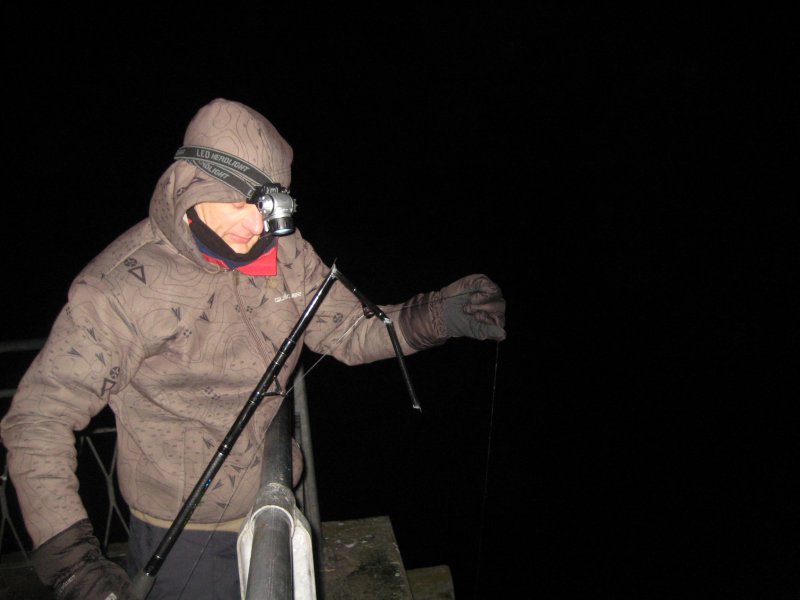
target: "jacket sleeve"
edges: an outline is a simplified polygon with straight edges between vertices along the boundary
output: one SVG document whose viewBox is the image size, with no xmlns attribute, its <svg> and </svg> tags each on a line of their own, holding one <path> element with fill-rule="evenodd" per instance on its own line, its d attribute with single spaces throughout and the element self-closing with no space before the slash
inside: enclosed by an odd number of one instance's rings
<svg viewBox="0 0 800 600">
<path fill-rule="evenodd" d="M 314 351 L 321 354 L 329 354 L 345 364 L 351 365 L 362 364 L 396 356 L 386 324 L 378 316 L 367 316 L 363 306 L 344 285 L 337 281 L 332 287 L 326 299 L 321 305 L 306 333 L 305 343 Z M 397 319 L 405 304 L 396 305 L 380 305 L 381 309 L 392 322 L 404 355 L 413 354 L 419 349 L 409 344 L 403 330 L 399 325 Z"/>
<path fill-rule="evenodd" d="M 395 352 L 385 323 L 378 316 L 368 316 L 358 298 L 338 280 L 333 285 L 307 328 L 304 342 L 311 350 L 320 354 L 328 354 L 348 365 L 363 364 L 395 356 Z M 422 349 L 443 343 L 448 339 L 444 327 L 440 302 L 429 302 L 426 295 L 418 294 L 404 302 L 396 304 L 384 304 L 378 305 L 392 322 L 404 355 L 410 355 Z M 302 242 L 302 254 L 304 258 L 305 286 L 307 290 L 317 291 L 330 271 L 307 242 Z M 370 290 L 353 280 L 354 284 L 369 298 Z M 308 292 L 305 297 L 306 303 L 311 300 L 312 293 Z"/>
<path fill-rule="evenodd" d="M 107 404 L 110 394 L 124 385 L 134 365 L 142 359 L 136 343 L 135 328 L 122 315 L 123 311 L 101 280 L 83 280 L 71 286 L 68 303 L 57 317 L 47 341 L 21 380 L 9 410 L 0 424 L 0 434 L 7 449 L 7 463 L 25 523 L 35 548 L 88 515 L 78 493 L 78 481 L 76 475 L 77 457 L 74 432 L 88 427 L 91 419 Z"/>
<path fill-rule="evenodd" d="M 402 304 L 386 305 L 379 307 L 392 322 L 404 354 L 412 354 L 417 351 L 440 345 L 452 338 L 465 337 L 481 340 L 503 341 L 506 337 L 505 326 L 506 302 L 498 285 L 484 274 L 469 274 L 437 290 L 417 294 Z M 342 284 L 332 286 L 329 297 L 322 303 L 309 346 L 318 351 L 329 354 L 348 364 L 363 363 L 392 356 L 394 351 L 388 332 L 374 331 L 387 328 L 382 318 L 369 317 L 354 294 Z"/>
</svg>

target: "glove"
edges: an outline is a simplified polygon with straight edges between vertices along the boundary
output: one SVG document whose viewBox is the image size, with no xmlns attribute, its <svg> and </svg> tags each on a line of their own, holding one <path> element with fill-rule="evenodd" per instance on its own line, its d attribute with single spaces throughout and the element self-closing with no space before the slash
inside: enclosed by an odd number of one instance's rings
<svg viewBox="0 0 800 600">
<path fill-rule="evenodd" d="M 505 301 L 498 286 L 484 275 L 471 275 L 457 281 L 442 289 L 443 312 L 447 336 L 452 337 L 468 337 L 480 340 L 489 340 L 503 341 L 507 335 L 504 330 L 505 320 Z"/>
<path fill-rule="evenodd" d="M 57 600 L 116 600 L 122 598 L 130 585 L 130 579 L 123 568 L 103 556 L 89 520 L 84 518 L 50 539 L 33 551 L 32 560 L 35 571 L 44 584 L 53 588 L 54 596 Z"/>
<path fill-rule="evenodd" d="M 480 340 L 492 340 L 501 341 L 506 338 L 505 325 L 505 302 L 499 287 L 485 275 L 473 274 L 460 279 L 436 292 L 430 292 L 417 295 L 404 304 L 398 318 L 398 323 L 408 343 L 417 350 L 441 344 L 451 337 L 468 337 Z"/>
</svg>

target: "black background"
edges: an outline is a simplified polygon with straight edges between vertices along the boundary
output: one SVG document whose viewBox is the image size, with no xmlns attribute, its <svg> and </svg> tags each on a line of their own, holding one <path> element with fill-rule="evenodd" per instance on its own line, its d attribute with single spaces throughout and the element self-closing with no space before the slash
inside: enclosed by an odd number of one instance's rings
<svg viewBox="0 0 800 600">
<path fill-rule="evenodd" d="M 787 598 L 798 592 L 798 448 L 794 380 L 797 342 L 791 284 L 795 277 L 796 187 L 790 177 L 797 164 L 797 43 L 787 15 L 765 11 L 720 14 L 710 9 L 582 9 L 536 4 L 524 12 L 498 8 L 394 8 L 381 11 L 216 8 L 144 15 L 126 7 L 80 13 L 11 15 L 4 26 L 6 155 L 2 249 L 5 259 L 4 340 L 45 337 L 78 270 L 120 233 L 145 217 L 152 190 L 197 109 L 217 96 L 240 100 L 266 115 L 295 149 L 292 191 L 301 204 L 296 223 L 326 261 L 333 261 L 373 302 L 396 302 L 475 272 L 487 273 L 502 287 L 508 303 L 508 339 L 500 344 L 459 339 L 407 359 L 424 411 L 412 411 L 395 361 L 349 368 L 325 358 L 307 377 L 323 520 L 390 515 L 407 568 L 450 564 L 458 598 L 575 598 L 607 594 L 628 598 Z"/>
</svg>

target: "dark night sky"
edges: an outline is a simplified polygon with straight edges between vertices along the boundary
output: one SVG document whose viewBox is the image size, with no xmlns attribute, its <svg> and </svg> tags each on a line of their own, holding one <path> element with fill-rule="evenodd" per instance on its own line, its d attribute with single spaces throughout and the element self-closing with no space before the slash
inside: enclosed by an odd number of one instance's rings
<svg viewBox="0 0 800 600">
<path fill-rule="evenodd" d="M 6 340 L 45 336 L 77 271 L 116 236 L 145 216 L 152 188 L 180 144 L 184 128 L 199 106 L 218 96 L 245 102 L 268 116 L 295 149 L 292 189 L 301 206 L 295 222 L 325 260 L 332 261 L 374 302 L 395 302 L 479 271 L 498 281 L 508 300 L 508 340 L 500 345 L 460 340 L 409 358 L 408 365 L 425 410 L 412 412 L 395 361 L 350 368 L 325 360 L 308 379 L 323 519 L 389 514 L 408 567 L 451 564 L 459 597 L 496 597 L 482 590 L 503 588 L 508 597 L 572 598 L 608 593 L 618 597 L 786 597 L 798 588 L 798 416 L 786 388 L 798 340 L 783 318 L 791 308 L 786 291 L 795 275 L 786 235 L 798 219 L 785 174 L 796 165 L 797 43 L 782 27 L 786 14 L 706 12 L 539 7 L 524 14 L 483 8 L 450 13 L 414 7 L 386 16 L 295 9 L 236 17 L 218 13 L 148 19 L 113 11 L 86 19 L 15 15 L 5 26 L 32 35 L 13 45 L 6 39 L 7 210 L 3 228 L 7 288 L 2 325 Z"/>
</svg>

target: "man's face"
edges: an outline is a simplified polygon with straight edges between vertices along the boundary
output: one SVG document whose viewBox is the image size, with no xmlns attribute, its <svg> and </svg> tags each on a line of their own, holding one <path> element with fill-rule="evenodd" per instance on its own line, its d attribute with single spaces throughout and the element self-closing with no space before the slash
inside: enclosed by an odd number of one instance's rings
<svg viewBox="0 0 800 600">
<path fill-rule="evenodd" d="M 256 206 L 243 202 L 229 203 L 206 202 L 195 205 L 195 211 L 202 221 L 220 237 L 237 253 L 244 254 L 250 250 L 264 231 L 263 217 Z"/>
</svg>

